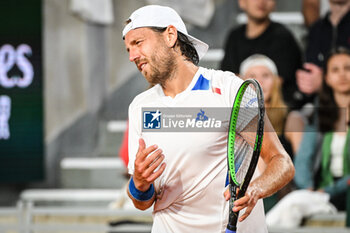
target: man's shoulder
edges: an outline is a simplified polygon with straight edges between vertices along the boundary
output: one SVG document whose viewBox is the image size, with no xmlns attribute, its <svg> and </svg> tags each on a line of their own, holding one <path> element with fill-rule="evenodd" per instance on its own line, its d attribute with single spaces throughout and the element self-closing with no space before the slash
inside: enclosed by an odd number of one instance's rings
<svg viewBox="0 0 350 233">
<path fill-rule="evenodd" d="M 271 31 L 280 38 L 281 37 L 293 37 L 293 35 L 291 31 L 284 25 L 280 23 L 276 22 L 271 22 L 271 24 L 270 26 L 272 30 Z"/>
<path fill-rule="evenodd" d="M 232 37 L 230 38 L 240 36 L 245 34 L 245 30 L 246 26 L 247 25 L 243 24 L 232 28 L 231 29 L 229 32 L 229 37 Z"/>
<path fill-rule="evenodd" d="M 225 71 L 217 69 L 203 68 L 202 66 L 202 75 L 208 79 L 212 81 L 219 80 L 229 80 L 232 78 L 238 78 L 234 73 L 229 71 Z"/>
<path fill-rule="evenodd" d="M 325 33 L 325 29 L 328 33 L 331 29 L 332 31 L 332 27 L 331 23 L 328 18 L 328 14 L 325 15 L 325 16 L 319 19 L 311 25 L 308 33 L 311 34 Z"/>
<path fill-rule="evenodd" d="M 152 101 L 154 101 L 154 98 L 155 100 L 158 95 L 159 97 L 159 85 L 156 85 L 137 95 L 133 100 L 130 105 L 130 108 L 136 107 L 142 105 L 144 105 Z"/>
<path fill-rule="evenodd" d="M 212 69 L 206 69 L 206 68 L 201 71 L 203 71 L 202 74 L 206 79 L 210 80 L 212 86 L 215 87 L 219 87 L 225 89 L 232 85 L 232 83 L 236 83 L 237 80 L 240 85 L 241 79 L 233 73 L 229 71 L 216 70 Z"/>
</svg>

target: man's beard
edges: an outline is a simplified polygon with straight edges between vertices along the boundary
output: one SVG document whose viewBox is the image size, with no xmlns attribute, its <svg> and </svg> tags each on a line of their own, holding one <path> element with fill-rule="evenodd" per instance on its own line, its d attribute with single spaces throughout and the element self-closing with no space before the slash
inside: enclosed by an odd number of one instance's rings
<svg viewBox="0 0 350 233">
<path fill-rule="evenodd" d="M 148 63 L 150 65 L 150 70 L 151 70 L 148 78 L 146 79 L 153 85 L 160 84 L 163 88 L 165 85 L 166 81 L 170 79 L 174 73 L 176 64 L 175 60 L 175 56 L 171 53 L 167 54 L 160 52 L 162 56 L 158 56 L 159 52 L 158 53 L 151 56 L 151 60 L 152 64 Z M 163 57 L 163 59 L 160 58 Z"/>
</svg>

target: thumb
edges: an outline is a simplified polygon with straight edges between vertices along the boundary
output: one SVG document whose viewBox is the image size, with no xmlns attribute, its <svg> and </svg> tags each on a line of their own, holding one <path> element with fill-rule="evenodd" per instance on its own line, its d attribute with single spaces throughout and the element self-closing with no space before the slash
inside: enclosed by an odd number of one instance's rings
<svg viewBox="0 0 350 233">
<path fill-rule="evenodd" d="M 316 65 L 312 63 L 305 63 L 304 68 L 311 71 L 316 70 L 318 70 L 319 67 Z"/>
<path fill-rule="evenodd" d="M 227 188 L 224 193 L 224 197 L 227 202 L 230 198 L 231 197 L 229 188 Z"/>
<path fill-rule="evenodd" d="M 140 138 L 139 141 L 139 149 L 138 150 L 139 152 L 145 149 L 146 146 L 143 138 Z"/>
</svg>

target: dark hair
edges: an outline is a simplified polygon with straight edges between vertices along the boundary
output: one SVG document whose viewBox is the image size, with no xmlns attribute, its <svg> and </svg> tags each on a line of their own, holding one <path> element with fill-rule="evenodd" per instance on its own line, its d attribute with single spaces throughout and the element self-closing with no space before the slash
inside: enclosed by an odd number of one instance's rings
<svg viewBox="0 0 350 233">
<path fill-rule="evenodd" d="M 340 113 L 339 108 L 336 103 L 334 96 L 334 93 L 331 87 L 327 85 L 325 81 L 325 77 L 328 72 L 328 63 L 331 58 L 336 55 L 345 54 L 350 56 L 350 51 L 343 47 L 337 47 L 330 52 L 325 61 L 324 65 L 324 69 L 323 77 L 322 86 L 321 90 L 319 94 L 319 106 L 318 110 L 319 122 L 319 130 L 322 132 L 328 132 L 334 130 L 335 126 L 335 122 L 339 119 Z"/>
<path fill-rule="evenodd" d="M 183 55 L 189 60 L 196 65 L 198 65 L 199 61 L 199 57 L 197 52 L 193 44 L 188 38 L 187 36 L 182 33 L 178 31 L 178 36 L 177 41 L 175 45 L 178 44 L 180 48 L 181 52 L 182 56 Z M 165 31 L 166 29 L 166 27 L 162 28 L 158 27 L 150 27 L 153 31 L 161 33 Z"/>
</svg>

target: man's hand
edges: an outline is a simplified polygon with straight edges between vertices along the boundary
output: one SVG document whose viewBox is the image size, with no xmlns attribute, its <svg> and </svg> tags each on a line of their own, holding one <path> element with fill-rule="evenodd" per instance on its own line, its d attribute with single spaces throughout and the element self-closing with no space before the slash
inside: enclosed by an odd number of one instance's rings
<svg viewBox="0 0 350 233">
<path fill-rule="evenodd" d="M 165 168 L 165 163 L 162 163 L 164 159 L 164 156 L 161 149 L 157 149 L 157 145 L 153 145 L 147 148 L 144 141 L 141 137 L 139 140 L 139 148 L 136 156 L 135 163 L 135 170 L 133 175 L 133 179 L 135 184 L 135 187 L 139 190 L 144 192 L 148 190 L 150 186 L 154 181 L 156 179 L 162 174 Z"/>
<path fill-rule="evenodd" d="M 256 204 L 260 197 L 258 193 L 258 189 L 255 187 L 254 183 L 251 183 L 251 184 L 248 188 L 244 196 L 235 201 L 234 202 L 233 212 L 237 212 L 245 208 L 246 208 L 245 212 L 239 219 L 240 222 L 244 220 L 249 216 Z M 224 193 L 225 200 L 228 201 L 231 197 L 229 189 L 229 187 Z"/>
<path fill-rule="evenodd" d="M 318 91 L 320 90 L 322 83 L 322 78 L 323 72 L 322 74 L 322 69 L 316 65 L 311 63 L 306 63 L 305 62 L 304 67 L 305 70 L 300 69 L 296 71 L 296 79 L 298 87 L 300 91 L 306 94 L 313 94 Z"/>
</svg>

